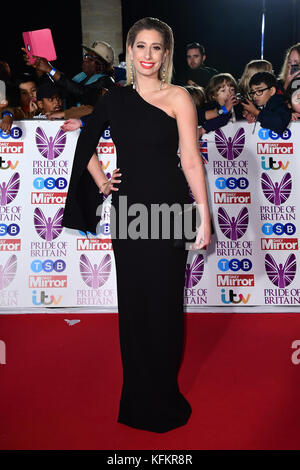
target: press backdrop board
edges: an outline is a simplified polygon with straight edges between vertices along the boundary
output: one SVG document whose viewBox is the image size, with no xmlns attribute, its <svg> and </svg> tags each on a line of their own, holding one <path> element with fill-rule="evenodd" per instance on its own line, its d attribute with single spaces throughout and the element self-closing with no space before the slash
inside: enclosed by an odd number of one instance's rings
<svg viewBox="0 0 300 470">
<path fill-rule="evenodd" d="M 208 306 L 300 306 L 299 231 L 299 197 L 296 192 L 300 182 L 300 123 L 292 123 L 282 136 L 243 121 L 229 124 L 218 131 L 205 135 L 199 144 L 205 168 L 215 232 L 210 248 L 202 252 L 189 252 L 184 291 L 186 309 Z M 10 136 L 0 134 L 0 309 L 14 313 L 17 308 L 32 308 L 37 310 L 46 307 L 80 307 L 82 312 L 88 308 L 95 308 L 97 312 L 117 311 L 117 291 L 114 258 L 110 237 L 109 215 L 110 197 L 105 200 L 99 233 L 86 236 L 77 231 L 62 228 L 60 224 L 79 131 L 64 133 L 60 128 L 62 121 L 33 120 L 14 122 Z M 98 155 L 108 176 L 117 165 L 115 148 L 107 129 L 101 138 L 98 147 Z M 159 303 L 160 286 L 154 284 L 151 288 Z"/>
</svg>

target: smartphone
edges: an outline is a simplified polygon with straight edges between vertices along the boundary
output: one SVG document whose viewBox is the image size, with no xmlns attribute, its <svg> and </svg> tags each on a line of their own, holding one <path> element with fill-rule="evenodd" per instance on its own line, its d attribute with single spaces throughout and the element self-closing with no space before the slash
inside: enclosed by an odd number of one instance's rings
<svg viewBox="0 0 300 470">
<path fill-rule="evenodd" d="M 292 75 L 300 70 L 300 68 L 298 64 L 293 64 L 291 67 L 290 75 Z"/>
<path fill-rule="evenodd" d="M 4 104 L 6 101 L 6 86 L 4 81 L 0 80 L 0 104 Z"/>
</svg>

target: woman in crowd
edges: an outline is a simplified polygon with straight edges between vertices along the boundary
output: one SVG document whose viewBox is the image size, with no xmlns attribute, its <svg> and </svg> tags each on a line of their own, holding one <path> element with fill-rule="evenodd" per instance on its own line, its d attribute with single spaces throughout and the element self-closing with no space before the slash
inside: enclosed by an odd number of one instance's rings
<svg viewBox="0 0 300 470">
<path fill-rule="evenodd" d="M 282 68 L 280 73 L 279 78 L 285 90 L 287 89 L 291 81 L 295 78 L 300 78 L 300 41 L 298 43 L 292 46 L 287 50 Z"/>
</svg>

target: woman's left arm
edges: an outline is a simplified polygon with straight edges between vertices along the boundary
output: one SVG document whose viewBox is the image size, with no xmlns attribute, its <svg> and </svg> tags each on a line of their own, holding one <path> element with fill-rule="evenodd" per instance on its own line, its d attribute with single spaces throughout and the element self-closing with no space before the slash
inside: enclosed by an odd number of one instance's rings
<svg viewBox="0 0 300 470">
<path fill-rule="evenodd" d="M 182 88 L 177 87 L 172 98 L 173 107 L 176 117 L 179 135 L 181 166 L 196 202 L 200 213 L 201 222 L 195 244 L 197 245 L 197 248 L 203 248 L 210 243 L 211 233 L 211 227 L 209 207 L 206 186 L 205 175 L 201 156 L 198 149 L 197 134 L 197 115 L 195 106 L 188 92 Z"/>
</svg>

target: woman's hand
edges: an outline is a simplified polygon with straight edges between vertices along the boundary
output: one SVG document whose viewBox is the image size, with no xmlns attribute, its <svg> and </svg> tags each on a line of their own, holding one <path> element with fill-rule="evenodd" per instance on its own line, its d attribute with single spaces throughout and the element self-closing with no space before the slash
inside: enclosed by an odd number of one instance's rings
<svg viewBox="0 0 300 470">
<path fill-rule="evenodd" d="M 76 119 L 72 118 L 65 121 L 65 122 L 61 127 L 61 129 L 67 132 L 68 131 L 73 131 L 78 129 L 81 127 L 81 123 L 82 124 L 80 119 Z"/>
<path fill-rule="evenodd" d="M 201 204 L 197 204 L 197 208 L 199 212 L 200 218 L 200 225 L 197 230 L 197 234 L 196 239 L 192 247 L 192 249 L 202 249 L 209 245 L 211 241 L 211 219 L 209 211 L 205 206 Z"/>
<path fill-rule="evenodd" d="M 113 172 L 110 180 L 109 180 L 105 183 L 102 184 L 100 188 L 101 193 L 102 193 L 106 196 L 110 195 L 112 191 L 117 191 L 120 189 L 115 187 L 114 188 L 114 184 L 119 183 L 122 181 L 118 179 L 117 178 L 121 176 L 121 173 L 119 173 L 120 168 L 113 170 Z"/>
<path fill-rule="evenodd" d="M 290 74 L 291 68 L 292 67 L 289 67 L 288 74 L 284 84 L 284 88 L 286 89 L 290 83 L 294 78 L 299 77 L 300 79 L 300 70 L 299 70 L 292 74 Z"/>
</svg>

